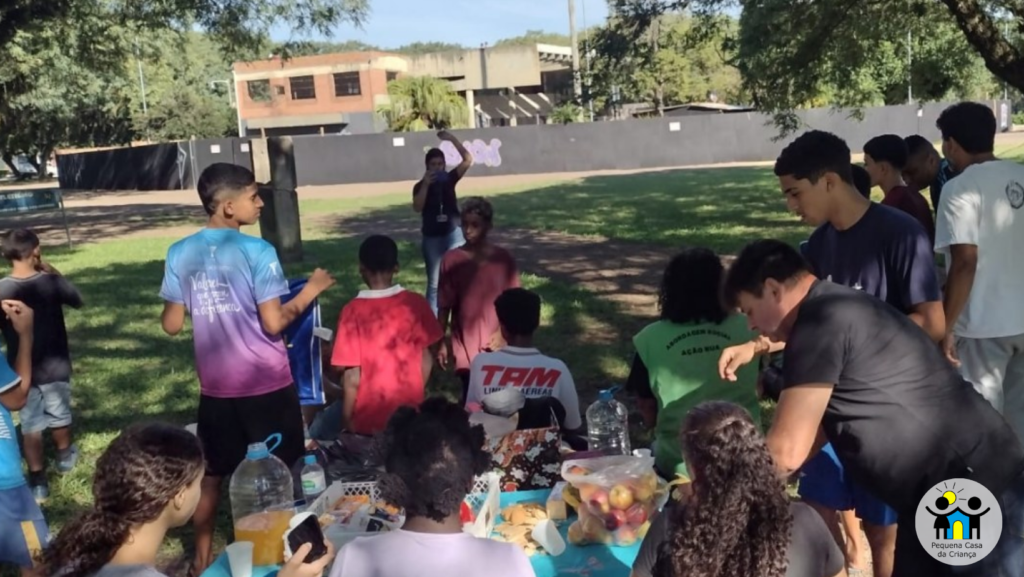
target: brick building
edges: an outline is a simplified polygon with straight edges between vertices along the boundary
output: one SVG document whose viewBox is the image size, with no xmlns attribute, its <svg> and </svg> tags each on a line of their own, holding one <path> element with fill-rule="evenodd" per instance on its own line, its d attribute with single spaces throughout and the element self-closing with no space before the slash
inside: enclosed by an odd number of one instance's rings
<svg viewBox="0 0 1024 577">
<path fill-rule="evenodd" d="M 354 134 L 382 132 L 386 127 L 375 111 L 388 102 L 387 83 L 401 76 L 433 76 L 446 79 L 467 102 L 470 113 L 466 123 L 470 126 L 544 123 L 554 106 L 571 92 L 570 48 L 541 45 L 486 48 L 408 56 L 383 52 L 355 52 L 235 63 L 233 67 L 240 136 L 346 133 Z"/>
</svg>

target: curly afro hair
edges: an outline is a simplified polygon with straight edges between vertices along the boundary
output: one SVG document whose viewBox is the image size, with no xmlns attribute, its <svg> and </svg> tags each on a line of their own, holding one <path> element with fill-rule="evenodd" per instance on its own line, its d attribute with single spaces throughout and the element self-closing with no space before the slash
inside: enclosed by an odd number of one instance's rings
<svg viewBox="0 0 1024 577">
<path fill-rule="evenodd" d="M 788 564 L 787 554 L 793 525 L 785 485 L 775 472 L 774 465 L 764 440 L 747 411 L 738 405 L 721 401 L 701 403 L 687 414 L 682 427 L 681 438 L 684 456 L 693 473 L 695 498 L 685 508 L 680 507 L 674 520 L 665 558 L 660 558 L 656 573 L 661 576 L 712 577 L 784 577 Z"/>
<path fill-rule="evenodd" d="M 721 324 L 729 315 L 720 298 L 720 289 L 724 273 L 724 268 L 719 257 L 707 248 L 687 248 L 674 257 L 664 271 L 659 294 L 659 307 L 661 311 L 661 318 L 679 324 L 705 322 Z"/>
<path fill-rule="evenodd" d="M 484 449 L 485 440 L 483 427 L 470 425 L 468 415 L 461 406 L 441 398 L 427 399 L 419 408 L 402 407 L 391 417 L 381 440 L 386 472 L 379 481 L 382 498 L 393 505 L 403 507 L 408 517 L 425 517 L 438 522 L 459 513 L 461 504 L 471 488 L 475 477 L 491 469 L 491 454 Z"/>
</svg>

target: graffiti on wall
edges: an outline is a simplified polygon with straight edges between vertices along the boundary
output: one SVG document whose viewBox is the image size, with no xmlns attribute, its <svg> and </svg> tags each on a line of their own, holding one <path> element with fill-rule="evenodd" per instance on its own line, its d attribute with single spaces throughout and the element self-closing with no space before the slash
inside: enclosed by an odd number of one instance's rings
<svg viewBox="0 0 1024 577">
<path fill-rule="evenodd" d="M 463 144 L 473 157 L 475 165 L 480 166 L 497 167 L 501 166 L 502 162 L 500 151 L 502 144 L 501 139 L 491 139 L 489 143 L 481 139 L 466 141 Z M 452 143 L 446 141 L 440 144 L 438 148 L 444 153 L 447 166 L 457 166 L 461 161 L 461 157 Z M 424 152 L 430 148 L 425 146 Z"/>
</svg>

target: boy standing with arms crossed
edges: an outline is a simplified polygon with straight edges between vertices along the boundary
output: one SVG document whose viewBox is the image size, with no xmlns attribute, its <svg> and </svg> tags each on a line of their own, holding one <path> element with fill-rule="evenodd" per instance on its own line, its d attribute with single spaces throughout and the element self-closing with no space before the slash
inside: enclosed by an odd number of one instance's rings
<svg viewBox="0 0 1024 577">
<path fill-rule="evenodd" d="M 39 239 L 31 230 L 22 229 L 9 232 L 2 240 L 2 254 L 12 265 L 11 275 L 0 280 L 0 299 L 14 299 L 22 302 L 35 311 L 34 346 L 32 360 L 32 385 L 20 414 L 25 455 L 29 472 L 29 485 L 37 502 L 44 502 L 49 496 L 45 467 L 42 432 L 49 429 L 57 449 L 56 467 L 61 474 L 70 473 L 77 461 L 77 450 L 72 443 L 70 391 L 71 364 L 63 306 L 78 308 L 84 305 L 80 292 L 53 267 L 42 260 Z M 6 340 L 9 363 L 17 359 L 22 339 L 8 318 L 0 318 L 0 327 Z"/>
<path fill-rule="evenodd" d="M 193 519 L 196 532 L 196 554 L 191 571 L 198 575 L 211 564 L 214 525 L 222 478 L 230 476 L 244 457 L 249 443 L 264 441 L 270 434 L 281 433 L 283 442 L 273 452 L 290 467 L 304 454 L 304 431 L 298 395 L 292 381 L 287 353 L 281 334 L 335 280 L 325 271 L 317 268 L 302 291 L 283 306 L 280 299 L 290 291 L 274 247 L 262 239 L 243 234 L 239 227 L 257 223 L 263 205 L 254 176 L 248 169 L 219 162 L 204 170 L 196 187 L 210 221 L 204 229 L 172 245 L 168 252 L 161 295 L 165 302 L 161 321 L 165 333 L 174 336 L 183 329 L 187 311 L 192 318 L 196 364 L 201 389 L 197 433 L 204 447 L 206 470 L 201 489 L 201 499 Z"/>
</svg>

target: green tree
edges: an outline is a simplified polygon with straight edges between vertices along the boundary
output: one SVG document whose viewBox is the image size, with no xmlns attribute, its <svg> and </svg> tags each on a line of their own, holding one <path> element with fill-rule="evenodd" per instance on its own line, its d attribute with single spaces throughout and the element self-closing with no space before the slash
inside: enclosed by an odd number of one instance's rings
<svg viewBox="0 0 1024 577">
<path fill-rule="evenodd" d="M 793 109 L 810 105 L 850 107 L 906 101 L 908 78 L 916 100 L 986 96 L 995 86 L 984 65 L 1014 86 L 1024 86 L 1024 55 L 1002 35 L 1001 24 L 990 15 L 1002 10 L 1012 13 L 1019 27 L 1024 10 L 1019 3 L 1008 1 L 966 2 L 962 0 L 943 0 L 939 2 L 888 0 L 871 1 L 826 0 L 796 4 L 783 0 L 736 1 L 732 0 L 610 0 L 615 26 L 608 31 L 609 57 L 620 63 L 631 56 L 631 44 L 643 38 L 662 15 L 684 10 L 695 17 L 696 24 L 687 36 L 696 41 L 719 37 L 722 51 L 741 74 L 744 90 L 758 107 L 773 114 L 784 131 L 796 129 Z M 742 7 L 739 26 L 730 32 L 720 14 L 738 5 Z M 913 58 L 907 64 L 908 35 Z"/>
<path fill-rule="evenodd" d="M 127 63 L 127 74 L 137 79 L 137 67 L 141 60 L 146 86 L 147 111 L 142 108 L 140 87 L 137 82 L 132 93 L 134 126 L 140 136 L 150 140 L 161 141 L 216 137 L 237 134 L 237 120 L 227 85 L 231 82 L 230 64 L 208 35 L 196 32 L 181 34 L 174 32 L 164 32 L 140 41 L 138 54 Z"/>
<path fill-rule="evenodd" d="M 5 155 L 47 156 L 57 146 L 127 144 L 136 134 L 141 97 L 136 82 L 135 46 L 164 41 L 168 34 L 187 38 L 193 30 L 205 30 L 216 43 L 220 79 L 226 76 L 228 58 L 245 58 L 267 53 L 270 25 L 288 23 L 295 31 L 328 33 L 341 21 L 361 22 L 366 14 L 369 0 L 107 0 L 56 0 L 49 2 L 14 0 L 0 3 L 0 125 L 0 150 Z M 209 72 L 189 61 L 196 55 L 173 50 L 162 53 L 169 80 L 180 85 L 166 90 L 167 100 L 160 98 L 159 72 L 154 70 L 153 114 L 143 128 L 165 131 L 161 136 L 207 133 L 221 134 L 227 125 L 227 100 L 218 105 L 211 94 Z M 171 115 L 163 112 L 185 103 L 183 90 L 190 91 L 187 104 L 198 107 L 182 114 L 188 124 L 160 120 Z M 298 41 L 284 42 L 284 50 Z"/>
<path fill-rule="evenodd" d="M 596 31 L 593 38 L 594 59 L 588 84 L 591 88 L 591 95 L 599 106 L 609 106 L 613 91 L 619 95 L 619 102 L 649 102 L 660 108 L 676 104 L 706 100 L 712 92 L 723 102 L 738 102 L 744 99 L 739 71 L 729 63 L 730 52 L 723 39 L 736 28 L 736 23 L 728 18 L 721 18 L 721 26 L 706 37 L 699 37 L 694 33 L 695 24 L 692 18 L 677 13 L 655 18 L 647 31 L 636 41 L 627 41 L 621 29 L 622 22 L 613 17 L 607 26 Z"/>
<path fill-rule="evenodd" d="M 456 51 L 461 51 L 467 49 L 459 44 L 436 41 L 430 42 L 415 42 L 404 45 L 389 51 L 407 55 L 419 55 L 437 52 Z"/>
<path fill-rule="evenodd" d="M 447 81 L 433 77 L 421 76 L 401 78 L 388 83 L 388 94 L 390 103 L 379 108 L 378 112 L 385 120 L 390 131 L 397 132 L 404 132 L 464 127 L 468 119 L 467 103 L 455 92 Z"/>
<path fill-rule="evenodd" d="M 569 36 L 565 34 L 550 32 L 546 32 L 542 30 L 528 30 L 527 32 L 519 36 L 498 40 L 494 45 L 495 47 L 510 46 L 528 46 L 538 44 L 547 44 L 561 46 L 571 46 L 571 40 Z"/>
</svg>

